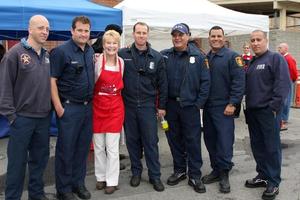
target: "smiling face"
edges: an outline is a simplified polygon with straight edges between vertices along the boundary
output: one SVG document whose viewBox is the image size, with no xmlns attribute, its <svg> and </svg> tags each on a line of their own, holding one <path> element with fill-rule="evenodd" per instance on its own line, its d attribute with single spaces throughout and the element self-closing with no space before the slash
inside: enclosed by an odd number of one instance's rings
<svg viewBox="0 0 300 200">
<path fill-rule="evenodd" d="M 43 45 L 46 41 L 49 35 L 49 23 L 47 19 L 44 16 L 38 15 L 32 17 L 29 23 L 29 30 L 28 28 L 29 34 L 29 38 L 31 38 L 33 42 L 39 45 Z"/>
<path fill-rule="evenodd" d="M 146 47 L 148 38 L 148 31 L 149 31 L 147 26 L 145 25 L 140 24 L 136 24 L 134 29 L 133 36 L 135 43 L 136 47 L 138 48 L 142 48 L 142 49 Z"/>
<path fill-rule="evenodd" d="M 105 54 L 108 55 L 116 55 L 118 51 L 119 47 L 119 43 L 118 39 L 117 39 L 112 36 L 108 36 L 104 39 L 103 44 L 103 49 Z"/>
<path fill-rule="evenodd" d="M 175 49 L 175 50 L 180 51 L 184 51 L 187 47 L 188 42 L 189 38 L 189 35 L 181 32 L 179 31 L 174 31 L 172 34 L 172 39 L 173 45 Z"/>
<path fill-rule="evenodd" d="M 208 40 L 209 42 L 209 44 L 212 50 L 212 52 L 216 52 L 220 50 L 224 45 L 225 38 L 223 33 L 222 29 L 212 29 L 210 32 Z"/>
<path fill-rule="evenodd" d="M 85 24 L 79 21 L 78 20 L 75 24 L 75 28 L 71 28 L 72 38 L 77 45 L 81 47 L 84 47 L 87 43 L 89 41 L 90 35 L 90 24 Z"/>
</svg>

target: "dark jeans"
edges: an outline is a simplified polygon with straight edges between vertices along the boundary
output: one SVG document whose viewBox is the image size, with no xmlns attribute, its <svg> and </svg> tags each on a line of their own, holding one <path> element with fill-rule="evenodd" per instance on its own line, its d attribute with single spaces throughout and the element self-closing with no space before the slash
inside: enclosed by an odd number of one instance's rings
<svg viewBox="0 0 300 200">
<path fill-rule="evenodd" d="M 200 110 L 195 106 L 180 107 L 180 103 L 169 98 L 167 106 L 167 115 L 166 117 L 169 124 L 169 131 L 166 132 L 166 134 L 172 155 L 173 158 L 174 172 L 186 172 L 188 167 L 188 174 L 190 178 L 194 178 L 196 179 L 201 178 L 201 173 L 200 169 L 203 163 L 201 153 L 201 131 L 200 114 Z"/>
<path fill-rule="evenodd" d="M 5 194 L 5 200 L 17 200 L 21 199 L 23 189 L 25 174 L 27 165 L 28 163 L 29 179 L 28 192 L 29 197 L 38 199 L 44 194 L 43 173 L 47 165 L 49 154 L 49 137 L 50 115 L 44 118 L 36 118 L 17 116 L 10 128 L 10 135 L 7 150 L 8 161 L 7 170 Z"/>
<path fill-rule="evenodd" d="M 156 109 L 153 107 L 133 107 L 125 105 L 125 122 L 124 126 L 126 139 L 126 143 L 131 163 L 131 167 L 132 175 L 136 176 L 140 176 L 142 172 L 143 168 L 141 161 L 142 152 L 144 149 L 145 158 L 148 169 L 148 175 L 150 179 L 160 179 L 161 174 L 160 171 L 159 153 L 158 148 L 157 122 L 156 115 Z"/>
<path fill-rule="evenodd" d="M 268 183 L 274 186 L 279 186 L 281 179 L 280 175 L 281 173 L 281 165 L 282 159 L 280 137 L 280 123 L 281 117 L 280 112 L 275 116 L 270 108 L 254 109 L 246 109 L 246 116 L 248 124 L 249 131 L 252 151 L 257 165 L 256 168 L 259 177 L 268 180 Z"/>
<path fill-rule="evenodd" d="M 64 103 L 64 107 L 65 111 L 62 117 L 57 119 L 58 131 L 58 135 L 56 147 L 55 165 L 56 185 L 56 190 L 60 193 L 64 193 L 71 192 L 73 187 L 74 188 L 85 184 L 86 168 L 87 159 L 91 141 L 92 137 L 92 104 L 90 103 L 86 105 L 69 103 Z"/>
<path fill-rule="evenodd" d="M 209 107 L 204 109 L 203 116 L 204 134 L 204 138 L 205 144 L 209 153 L 211 165 L 214 171 L 219 172 L 222 170 L 231 170 L 233 165 L 232 160 L 233 154 L 234 132 L 234 116 L 228 116 L 224 115 L 225 106 L 219 106 L 217 107 Z"/>
</svg>

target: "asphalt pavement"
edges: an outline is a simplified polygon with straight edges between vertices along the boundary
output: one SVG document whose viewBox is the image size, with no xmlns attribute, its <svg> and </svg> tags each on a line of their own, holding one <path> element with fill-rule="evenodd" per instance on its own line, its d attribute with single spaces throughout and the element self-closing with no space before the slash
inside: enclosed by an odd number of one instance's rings
<svg viewBox="0 0 300 200">
<path fill-rule="evenodd" d="M 165 184 L 165 191 L 161 192 L 156 192 L 148 181 L 147 170 L 144 160 L 144 169 L 142 177 L 142 181 L 139 187 L 134 188 L 129 185 L 130 175 L 130 163 L 125 145 L 121 146 L 121 152 L 128 156 L 126 159 L 121 161 L 126 165 L 126 169 L 120 172 L 119 185 L 119 189 L 114 194 L 106 195 L 103 190 L 101 191 L 96 190 L 95 185 L 96 181 L 94 176 L 93 153 L 89 155 L 88 167 L 86 181 L 86 185 L 92 194 L 92 200 L 106 200 L 110 199 L 121 200 L 200 200 L 260 200 L 264 188 L 253 189 L 245 188 L 244 185 L 245 180 L 256 176 L 255 167 L 255 162 L 252 155 L 249 142 L 249 137 L 247 128 L 243 114 L 239 118 L 235 120 L 236 124 L 235 135 L 234 154 L 233 161 L 235 165 L 230 173 L 231 192 L 227 194 L 223 194 L 218 191 L 218 183 L 206 185 L 206 193 L 201 194 L 197 193 L 187 184 L 187 179 L 174 186 L 168 186 L 166 183 L 168 176 L 171 175 L 173 169 L 172 164 L 172 159 L 167 141 L 164 133 L 160 129 L 159 136 L 160 139 L 159 144 L 162 180 Z M 300 109 L 291 109 L 290 116 L 290 121 L 288 130 L 281 133 L 281 137 L 283 150 L 282 175 L 282 182 L 280 186 L 280 192 L 276 199 L 279 200 L 300 200 Z M 56 138 L 51 136 L 51 155 L 45 175 L 45 191 L 50 199 L 55 199 L 54 172 L 54 153 Z M 6 149 L 8 138 L 0 139 L 0 199 L 4 199 L 4 188 L 7 162 L 6 155 Z M 211 170 L 207 151 L 202 139 L 202 147 L 203 165 L 201 169 L 203 175 L 208 174 Z M 26 185 L 22 200 L 27 198 Z"/>
</svg>

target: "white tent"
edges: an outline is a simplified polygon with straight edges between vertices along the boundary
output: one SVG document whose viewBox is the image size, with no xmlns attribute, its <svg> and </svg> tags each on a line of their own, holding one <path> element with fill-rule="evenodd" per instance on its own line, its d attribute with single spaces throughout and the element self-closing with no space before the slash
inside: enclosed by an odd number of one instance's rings
<svg viewBox="0 0 300 200">
<path fill-rule="evenodd" d="M 268 16 L 260 15 L 247 14 L 230 10 L 205 0 L 124 0 L 114 7 L 123 10 L 123 24 L 126 33 L 132 33 L 131 28 L 128 32 L 128 27 L 132 27 L 138 21 L 146 22 L 151 28 L 150 39 L 161 39 L 163 37 L 170 39 L 170 30 L 176 23 L 180 23 L 182 22 L 188 24 L 192 31 L 193 36 L 207 37 L 208 36 L 207 32 L 212 26 L 217 25 L 222 27 L 227 35 L 249 34 L 256 29 L 260 29 L 267 32 L 269 31 L 269 21 Z M 126 42 L 129 37 L 126 34 Z M 168 35 L 164 35 L 164 33 L 168 33 Z"/>
</svg>

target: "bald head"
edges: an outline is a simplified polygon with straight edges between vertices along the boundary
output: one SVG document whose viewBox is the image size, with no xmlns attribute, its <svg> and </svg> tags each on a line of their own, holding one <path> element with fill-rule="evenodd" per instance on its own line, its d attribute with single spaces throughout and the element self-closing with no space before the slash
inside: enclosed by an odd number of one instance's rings
<svg viewBox="0 0 300 200">
<path fill-rule="evenodd" d="M 29 21 L 29 28 L 35 26 L 39 24 L 44 23 L 48 24 L 49 27 L 49 23 L 47 19 L 47 18 L 42 15 L 35 15 L 31 17 Z"/>
<path fill-rule="evenodd" d="M 287 43 L 280 43 L 278 47 L 278 51 L 280 54 L 285 55 L 287 52 L 288 54 L 288 49 L 289 47 Z"/>
<path fill-rule="evenodd" d="M 28 33 L 29 31 L 28 41 L 30 44 L 36 46 L 36 45 L 40 46 L 44 44 L 46 41 L 48 37 L 49 33 L 49 23 L 46 17 L 45 17 L 41 15 L 35 15 L 30 18 L 29 22 Z"/>
</svg>

